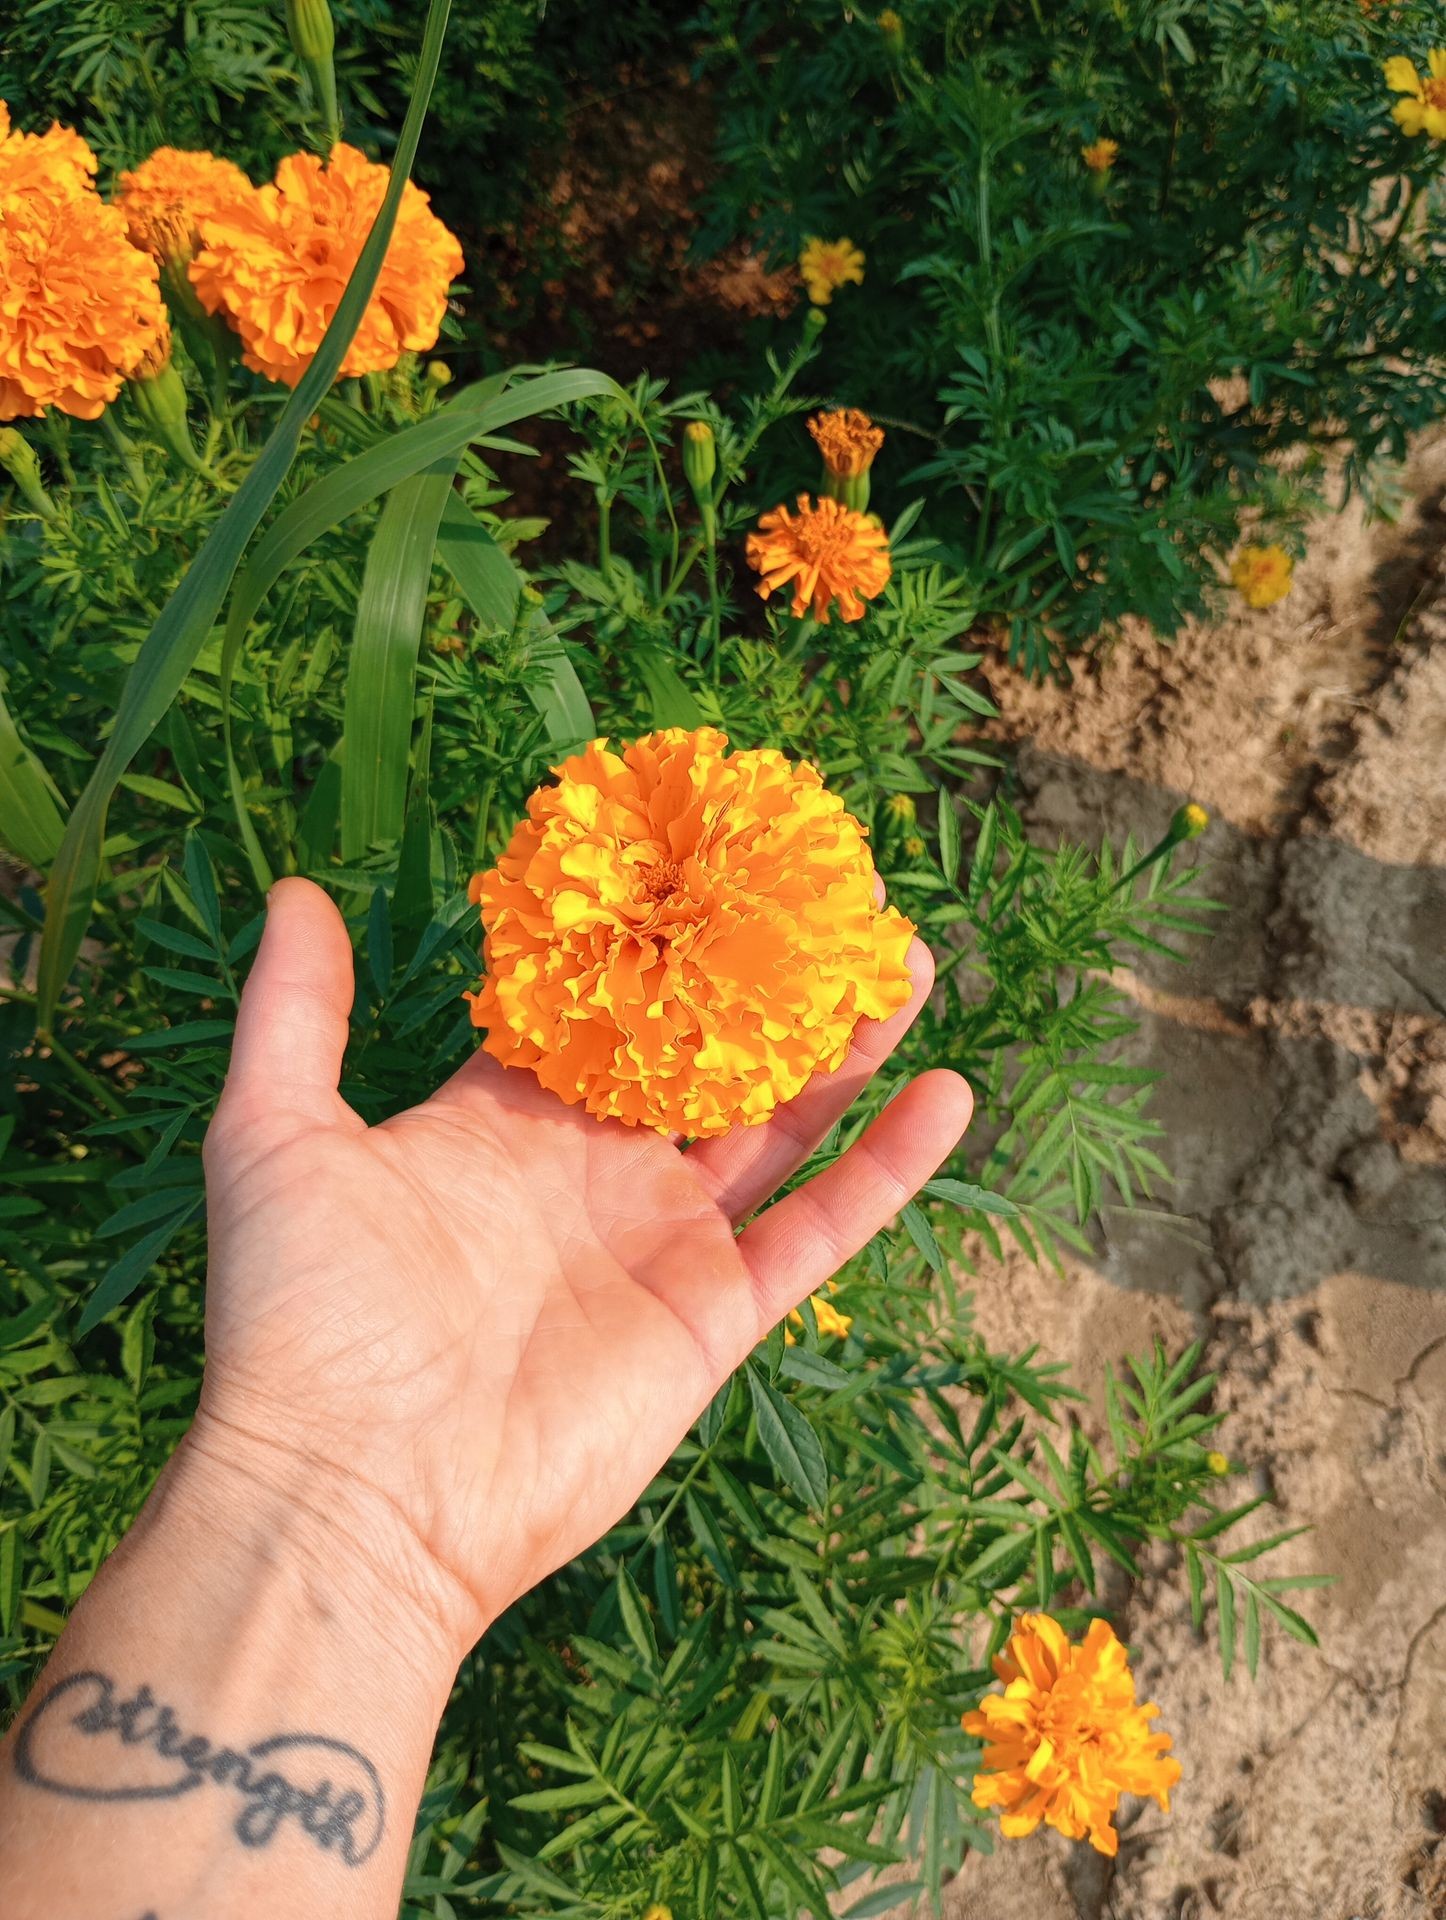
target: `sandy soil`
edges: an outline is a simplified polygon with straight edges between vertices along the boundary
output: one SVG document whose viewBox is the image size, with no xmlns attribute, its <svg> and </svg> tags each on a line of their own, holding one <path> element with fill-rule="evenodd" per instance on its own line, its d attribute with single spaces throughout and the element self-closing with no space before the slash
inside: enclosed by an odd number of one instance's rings
<svg viewBox="0 0 1446 1920">
<path fill-rule="evenodd" d="M 1214 939 L 1178 968 L 1155 962 L 1126 977 L 1144 1020 L 1131 1054 L 1166 1074 L 1156 1101 L 1176 1182 L 1149 1211 L 1112 1213 L 1093 1260 L 1074 1262 L 1064 1281 L 1018 1260 L 979 1274 L 981 1329 L 1001 1345 L 1037 1338 L 1089 1385 L 1129 1347 L 1204 1337 L 1228 1418 L 1223 1442 L 1275 1499 L 1261 1532 L 1308 1521 L 1315 1531 L 1280 1552 L 1280 1570 L 1337 1572 L 1338 1585 L 1304 1597 L 1323 1650 L 1268 1638 L 1258 1678 L 1222 1682 L 1216 1650 L 1192 1633 L 1180 1570 L 1161 1564 L 1123 1605 L 1144 1688 L 1160 1703 L 1185 1771 L 1171 1818 L 1136 1804 L 1115 1864 L 1047 1835 L 968 1862 L 950 1890 L 949 1920 L 1408 1920 L 1446 1916 L 1446 550 L 1446 434 L 1423 445 L 1405 482 L 1414 505 L 1398 525 L 1366 525 L 1355 510 L 1322 521 L 1290 597 L 1273 610 L 1190 631 L 1168 650 L 1144 634 L 1127 636 L 1099 669 L 1070 689 L 1027 687 L 1003 667 L 991 674 L 1026 814 L 1039 836 L 1154 840 L 1183 798 L 1200 800 L 1214 816 L 1200 847 L 1210 892 L 1229 905 Z"/>
</svg>

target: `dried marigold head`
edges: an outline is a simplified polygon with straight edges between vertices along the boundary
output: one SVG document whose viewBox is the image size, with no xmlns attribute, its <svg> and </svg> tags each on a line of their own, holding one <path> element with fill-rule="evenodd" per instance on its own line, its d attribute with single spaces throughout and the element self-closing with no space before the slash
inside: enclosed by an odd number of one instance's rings
<svg viewBox="0 0 1446 1920">
<path fill-rule="evenodd" d="M 1119 1842 L 1111 1819 L 1123 1793 L 1152 1797 L 1168 1813 L 1170 1790 L 1181 1776 L 1179 1762 L 1167 1757 L 1171 1737 L 1149 1728 L 1158 1707 L 1138 1704 L 1125 1650 L 1106 1621 L 1093 1620 L 1082 1643 L 1074 1645 L 1057 1622 L 1046 1614 L 1026 1614 L 1019 1619 L 1006 1652 L 993 1662 L 1005 1692 L 984 1697 L 978 1710 L 963 1715 L 963 1730 L 985 1742 L 981 1768 L 975 1779 L 972 1797 L 977 1807 L 1000 1809 L 1000 1830 L 1006 1838 L 1027 1836 L 1043 1821 L 1073 1840 L 1087 1837 L 1096 1851 L 1114 1856 Z"/>
<path fill-rule="evenodd" d="M 233 163 L 210 152 L 159 147 L 134 169 L 119 174 L 115 199 L 126 216 L 133 243 L 152 253 L 160 262 L 193 255 L 200 245 L 201 222 L 234 201 L 247 198 L 255 191 L 247 175 Z"/>
<path fill-rule="evenodd" d="M 799 268 L 811 303 L 819 307 L 829 305 L 834 292 L 846 283 L 863 284 L 865 256 L 847 237 L 829 241 L 811 236 L 806 240 L 799 257 Z"/>
<path fill-rule="evenodd" d="M 867 414 L 857 408 L 842 408 L 819 413 L 808 420 L 808 428 L 829 473 L 840 478 L 853 477 L 868 471 L 884 442 L 883 430 L 875 426 Z"/>
<path fill-rule="evenodd" d="M 73 195 L 0 192 L 0 420 L 42 415 L 50 407 L 76 417 L 94 420 L 117 395 L 126 376 L 167 331 L 155 262 L 130 244 L 123 215 L 87 190 L 76 190 Z"/>
<path fill-rule="evenodd" d="M 908 1001 L 910 924 L 893 909 L 877 907 L 865 832 L 813 769 L 767 748 L 730 753 L 724 734 L 704 728 L 656 732 L 615 753 L 600 739 L 559 767 L 557 784 L 537 790 L 498 865 L 471 882 L 485 928 L 485 978 L 471 1001 L 474 1024 L 487 1027 L 486 1050 L 506 1066 L 528 1068 L 548 1089 L 597 1116 L 701 1137 L 765 1120 L 814 1076 L 841 1065 L 860 1017 L 883 1018 Z"/>
<path fill-rule="evenodd" d="M 1424 132 L 1432 140 L 1446 140 L 1446 48 L 1436 48 L 1427 53 L 1428 72 L 1424 77 L 1405 56 L 1393 56 L 1384 63 L 1383 72 L 1388 88 L 1404 97 L 1396 101 L 1391 116 L 1406 135 L 1413 137 Z"/>
<path fill-rule="evenodd" d="M 267 377 L 294 386 L 305 372 L 337 307 L 387 188 L 389 172 L 347 144 L 338 142 L 325 163 L 312 154 L 292 154 L 278 165 L 275 181 L 230 202 L 202 219 L 203 246 L 188 270 L 206 311 L 222 314 L 242 338 L 244 364 Z M 390 370 L 405 351 L 425 352 L 438 338 L 450 284 L 463 268 L 461 245 L 430 209 L 427 195 L 408 182 L 378 281 L 340 370 L 343 377 Z"/>
<path fill-rule="evenodd" d="M 1256 609 L 1263 609 L 1277 602 L 1290 592 L 1293 579 L 1293 560 L 1280 545 L 1247 545 L 1241 548 L 1231 568 L 1230 579 L 1249 606 Z"/>
<path fill-rule="evenodd" d="M 97 167 L 96 157 L 81 136 L 56 122 L 42 135 L 12 130 L 8 106 L 0 99 L 0 203 L 11 193 L 29 198 L 40 196 L 52 201 L 65 201 L 93 191 L 93 182 Z"/>
<path fill-rule="evenodd" d="M 764 598 L 791 582 L 793 590 L 792 611 L 797 616 L 809 611 L 823 624 L 828 624 L 830 607 L 835 603 L 845 623 L 863 618 L 866 602 L 882 592 L 890 577 L 891 564 L 886 533 L 876 521 L 825 496 L 814 503 L 807 494 L 800 494 L 796 513 L 781 505 L 761 515 L 758 530 L 746 538 L 747 563 L 762 576 L 757 592 Z"/>
<path fill-rule="evenodd" d="M 1088 171 L 1102 174 L 1108 172 L 1114 165 L 1119 153 L 1119 143 L 1110 138 L 1099 138 L 1081 149 L 1081 158 Z"/>
</svg>

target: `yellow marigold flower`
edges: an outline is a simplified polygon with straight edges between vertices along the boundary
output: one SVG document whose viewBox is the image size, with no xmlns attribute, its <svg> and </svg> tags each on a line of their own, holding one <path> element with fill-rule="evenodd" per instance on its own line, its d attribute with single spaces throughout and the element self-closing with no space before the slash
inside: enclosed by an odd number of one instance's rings
<svg viewBox="0 0 1446 1920">
<path fill-rule="evenodd" d="M 911 795 L 901 792 L 890 795 L 885 803 L 886 809 L 894 818 L 904 822 L 912 822 L 916 817 L 916 803 Z"/>
<path fill-rule="evenodd" d="M 1277 602 L 1290 592 L 1293 575 L 1293 559 L 1278 545 L 1259 546 L 1247 544 L 1241 548 L 1232 566 L 1230 578 L 1249 606 L 1256 609 L 1263 609 Z"/>
<path fill-rule="evenodd" d="M 189 253 L 196 251 L 202 220 L 217 214 L 233 201 L 250 197 L 255 192 L 247 175 L 231 161 L 207 152 L 158 147 L 136 168 L 119 174 L 115 201 L 125 213 L 133 243 L 153 253 L 161 262 L 179 253 L 178 236 L 185 235 L 190 239 Z"/>
<path fill-rule="evenodd" d="M 267 377 L 294 386 L 307 368 L 337 307 L 388 185 L 388 171 L 345 143 L 338 143 L 325 163 L 312 154 L 292 154 L 278 165 L 274 184 L 252 190 L 202 219 L 203 243 L 189 274 L 207 312 L 223 314 L 242 339 L 244 364 Z M 463 269 L 463 254 L 456 239 L 430 209 L 428 196 L 409 182 L 405 187 L 392 239 L 375 289 L 340 369 L 344 377 L 389 370 L 405 351 L 426 352 L 437 340 L 451 282 Z"/>
<path fill-rule="evenodd" d="M 1389 89 L 1406 97 L 1397 101 L 1391 115 L 1404 133 L 1412 137 L 1424 131 L 1432 140 L 1446 139 L 1446 48 L 1437 48 L 1428 52 L 1428 73 L 1424 80 L 1410 60 L 1403 56 L 1394 56 L 1383 64 L 1384 77 Z"/>
<path fill-rule="evenodd" d="M 1081 158 L 1086 168 L 1092 172 L 1102 174 L 1112 169 L 1119 154 L 1119 143 L 1109 138 L 1099 138 L 1081 149 Z"/>
<path fill-rule="evenodd" d="M 50 406 L 78 418 L 95 419 L 118 394 L 124 378 L 167 330 L 155 263 L 128 241 L 124 216 L 93 193 L 77 188 L 69 198 L 60 190 L 0 194 L 0 420 L 42 415 Z"/>
<path fill-rule="evenodd" d="M 865 255 L 846 238 L 830 241 L 811 237 L 806 240 L 799 257 L 799 268 L 811 302 L 819 307 L 828 305 L 834 292 L 846 283 L 863 284 Z"/>
<path fill-rule="evenodd" d="M 1223 1476 L 1229 1473 L 1230 1467 L 1229 1459 L 1224 1453 L 1217 1451 L 1212 1451 L 1207 1454 L 1206 1463 L 1211 1473 L 1217 1476 Z"/>
<path fill-rule="evenodd" d="M 843 408 L 820 413 L 810 418 L 808 427 L 829 473 L 840 478 L 853 477 L 868 471 L 885 440 L 883 430 L 875 426 L 867 414 L 856 408 Z"/>
<path fill-rule="evenodd" d="M 841 1313 L 824 1292 L 815 1292 L 810 1297 L 819 1336 L 847 1338 L 853 1322 L 852 1316 Z M 791 1325 L 800 1327 L 804 1325 L 802 1313 L 795 1309 L 787 1317 Z M 786 1325 L 784 1336 L 786 1345 L 796 1344 L 793 1334 Z"/>
<path fill-rule="evenodd" d="M 0 99 L 0 200 L 11 194 L 65 201 L 92 191 L 97 159 L 81 136 L 55 122 L 45 134 L 36 135 L 12 130 L 8 106 Z"/>
<path fill-rule="evenodd" d="M 862 619 L 866 602 L 881 593 L 892 573 L 886 533 L 875 521 L 825 496 L 814 504 L 807 494 L 800 494 L 795 515 L 783 504 L 761 515 L 758 530 L 746 538 L 747 563 L 763 577 L 757 590 L 762 599 L 791 582 L 793 587 L 792 612 L 799 617 L 810 610 L 825 625 L 834 601 L 845 623 Z"/>
<path fill-rule="evenodd" d="M 1087 1837 L 1096 1851 L 1114 1856 L 1119 1842 L 1111 1819 L 1123 1793 L 1153 1797 L 1168 1813 L 1170 1790 L 1181 1776 L 1179 1762 L 1165 1756 L 1172 1743 L 1168 1735 L 1150 1731 L 1149 1722 L 1160 1710 L 1153 1704 L 1138 1705 L 1126 1652 L 1106 1621 L 1093 1620 L 1082 1643 L 1074 1645 L 1057 1622 L 1046 1614 L 1025 1614 L 1017 1624 L 1006 1652 L 993 1662 L 1005 1692 L 984 1697 L 978 1710 L 963 1715 L 964 1730 L 987 1743 L 971 1797 L 979 1808 L 999 1808 L 1001 1833 L 1007 1838 L 1027 1836 L 1043 1821 L 1073 1840 Z"/>
<path fill-rule="evenodd" d="M 537 790 L 496 867 L 473 878 L 470 895 L 482 907 L 486 971 L 480 992 L 469 996 L 474 1024 L 488 1028 L 485 1049 L 506 1066 L 529 1068 L 544 1086 L 595 1115 L 699 1137 L 766 1120 L 818 1073 L 840 1066 L 860 1017 L 885 1017 L 908 999 L 910 923 L 895 910 L 877 908 L 865 832 L 809 764 L 794 765 L 774 749 L 729 752 L 725 735 L 708 728 L 657 731 L 614 753 L 599 739 L 558 768 L 558 784 Z"/>
</svg>

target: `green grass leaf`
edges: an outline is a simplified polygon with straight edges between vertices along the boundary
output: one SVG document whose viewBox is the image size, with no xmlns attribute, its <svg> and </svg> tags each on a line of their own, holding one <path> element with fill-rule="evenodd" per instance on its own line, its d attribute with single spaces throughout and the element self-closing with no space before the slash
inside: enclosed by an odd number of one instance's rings
<svg viewBox="0 0 1446 1920">
<path fill-rule="evenodd" d="M 41 762 L 21 738 L 3 697 L 3 681 L 0 681 L 0 844 L 27 865 L 43 870 L 59 848 L 65 830 L 59 798 Z"/>
</svg>

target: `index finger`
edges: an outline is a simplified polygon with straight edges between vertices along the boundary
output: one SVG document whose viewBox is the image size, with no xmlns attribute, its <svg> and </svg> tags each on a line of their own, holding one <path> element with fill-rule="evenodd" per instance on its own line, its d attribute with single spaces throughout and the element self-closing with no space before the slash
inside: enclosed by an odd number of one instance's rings
<svg viewBox="0 0 1446 1920">
<path fill-rule="evenodd" d="M 736 1223 L 764 1203 L 810 1155 L 892 1053 L 919 1014 L 933 985 L 933 957 L 923 941 L 914 939 L 907 954 L 912 986 L 909 1002 L 884 1022 L 866 1020 L 859 1023 L 846 1059 L 834 1072 L 817 1075 L 797 1097 L 779 1108 L 768 1122 L 698 1142 L 686 1155 L 684 1161 L 722 1211 Z"/>
</svg>

